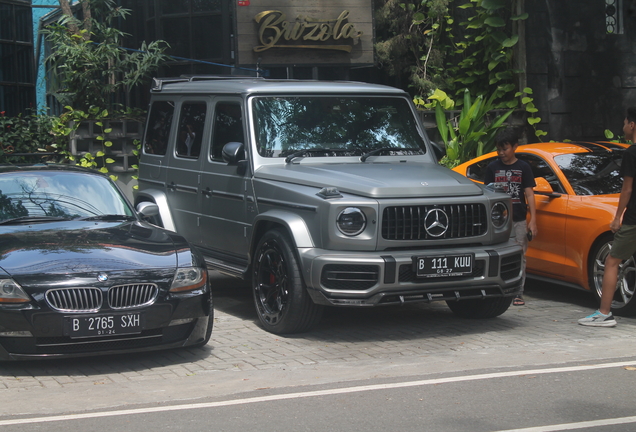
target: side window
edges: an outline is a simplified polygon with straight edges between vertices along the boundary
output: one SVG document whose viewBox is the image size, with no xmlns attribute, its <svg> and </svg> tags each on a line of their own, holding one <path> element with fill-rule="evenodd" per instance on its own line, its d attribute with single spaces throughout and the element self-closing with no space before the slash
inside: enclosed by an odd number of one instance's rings
<svg viewBox="0 0 636 432">
<path fill-rule="evenodd" d="M 245 143 L 244 138 L 241 107 L 239 103 L 219 102 L 215 107 L 213 131 L 211 150 L 211 159 L 218 161 L 222 161 L 222 152 L 223 146 L 229 142 L 238 142 Z"/>
<path fill-rule="evenodd" d="M 189 158 L 198 158 L 201 150 L 202 136 L 206 116 L 207 106 L 205 102 L 184 102 L 181 107 L 177 140 L 176 151 L 177 156 Z"/>
<path fill-rule="evenodd" d="M 492 161 L 496 159 L 496 157 L 489 158 L 478 162 L 468 167 L 466 175 L 469 179 L 478 181 L 483 182 L 485 177 L 485 172 L 487 167 Z"/>
<path fill-rule="evenodd" d="M 174 113 L 174 102 L 170 101 L 156 101 L 151 105 L 147 128 L 143 143 L 143 151 L 148 154 L 165 155 L 167 149 L 170 130 Z"/>
<path fill-rule="evenodd" d="M 533 155 L 521 153 L 517 153 L 516 156 L 520 159 L 528 163 L 531 166 L 534 178 L 541 177 L 545 178 L 552 187 L 553 191 L 561 193 L 566 193 L 557 176 L 547 162 L 540 157 Z"/>
</svg>

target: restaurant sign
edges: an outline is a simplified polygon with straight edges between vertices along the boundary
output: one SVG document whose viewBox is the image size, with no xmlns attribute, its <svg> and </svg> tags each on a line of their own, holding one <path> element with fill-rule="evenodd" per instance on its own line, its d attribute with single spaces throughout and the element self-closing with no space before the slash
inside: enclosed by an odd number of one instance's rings
<svg viewBox="0 0 636 432">
<path fill-rule="evenodd" d="M 242 3 L 237 9 L 237 17 L 239 64 L 326 64 L 373 64 L 373 35 L 372 6 L 369 0 L 352 0 L 339 2 L 311 0 L 300 1 L 265 0 Z"/>
<path fill-rule="evenodd" d="M 258 38 L 261 45 L 254 47 L 254 51 L 258 52 L 273 48 L 320 49 L 330 49 L 351 52 L 353 44 L 325 44 L 325 42 L 360 38 L 363 33 L 355 28 L 354 24 L 347 22 L 349 11 L 345 10 L 334 21 L 326 19 L 315 19 L 308 17 L 299 16 L 294 22 L 286 21 L 286 15 L 280 11 L 265 11 L 258 14 L 254 19 L 259 25 Z M 305 44 L 292 44 L 288 42 L 301 40 L 315 43 Z"/>
</svg>

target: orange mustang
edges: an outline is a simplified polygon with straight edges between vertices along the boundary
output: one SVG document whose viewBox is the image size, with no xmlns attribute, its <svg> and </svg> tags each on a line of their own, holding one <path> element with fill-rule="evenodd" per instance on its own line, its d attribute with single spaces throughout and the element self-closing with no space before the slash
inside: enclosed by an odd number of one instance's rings
<svg viewBox="0 0 636 432">
<path fill-rule="evenodd" d="M 534 189 L 537 215 L 538 236 L 531 241 L 527 253 L 527 267 L 528 277 L 590 290 L 600 298 L 604 262 L 614 238 L 608 226 L 615 214 L 622 183 L 619 173 L 623 150 L 629 144 L 607 143 L 570 142 L 566 143 L 545 143 L 520 145 L 516 152 L 517 158 L 528 162 L 532 168 L 537 185 Z M 622 315 L 636 315 L 636 264 L 633 257 L 621 264 L 617 288 L 612 307 L 614 313 Z M 454 170 L 477 182 L 483 182 L 486 166 L 498 156 L 494 152 L 479 157 L 458 166 Z"/>
</svg>

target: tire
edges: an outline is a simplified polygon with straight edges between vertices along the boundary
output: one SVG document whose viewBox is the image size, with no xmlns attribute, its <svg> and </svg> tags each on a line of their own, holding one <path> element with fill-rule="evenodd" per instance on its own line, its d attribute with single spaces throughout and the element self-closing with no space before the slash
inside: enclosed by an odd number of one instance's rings
<svg viewBox="0 0 636 432">
<path fill-rule="evenodd" d="M 194 348 L 201 348 L 205 346 L 209 341 L 211 337 L 213 329 L 214 319 L 214 307 L 212 294 L 210 294 L 209 306 L 209 310 L 208 321 L 205 335 L 203 340 L 193 345 Z"/>
<path fill-rule="evenodd" d="M 273 229 L 265 233 L 259 242 L 254 255 L 252 281 L 254 302 L 259 320 L 264 328 L 268 331 L 275 334 L 288 334 L 305 332 L 317 325 L 321 318 L 324 307 L 316 304 L 310 298 L 302 278 L 300 269 L 290 241 L 287 234 L 278 229 Z"/>
<path fill-rule="evenodd" d="M 632 316 L 636 315 L 636 264 L 635 257 L 633 256 L 621 263 L 619 269 L 617 286 L 611 308 L 612 313 L 621 316 Z M 590 259 L 588 267 L 588 274 L 589 286 L 596 298 L 600 301 L 602 289 L 602 282 L 605 265 L 605 260 L 610 251 L 613 240 L 613 234 L 604 234 L 594 245 L 590 254 Z"/>
<path fill-rule="evenodd" d="M 512 302 L 513 297 L 499 297 L 501 298 L 475 299 L 455 301 L 448 301 L 446 302 L 448 306 L 455 315 L 464 318 L 478 319 L 493 318 L 502 314 L 508 309 Z"/>
</svg>

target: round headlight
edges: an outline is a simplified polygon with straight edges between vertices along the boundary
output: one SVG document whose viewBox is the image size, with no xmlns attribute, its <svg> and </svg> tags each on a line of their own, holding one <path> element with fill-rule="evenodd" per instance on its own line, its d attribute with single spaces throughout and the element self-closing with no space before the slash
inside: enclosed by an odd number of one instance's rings
<svg viewBox="0 0 636 432">
<path fill-rule="evenodd" d="M 347 207 L 337 216 L 337 227 L 344 235 L 351 236 L 355 236 L 363 232 L 366 226 L 366 217 L 360 208 L 351 207 Z"/>
<path fill-rule="evenodd" d="M 504 226 L 509 218 L 509 214 L 507 206 L 502 202 L 496 202 L 492 208 L 491 213 L 491 219 L 493 224 L 496 228 L 500 228 Z"/>
</svg>

